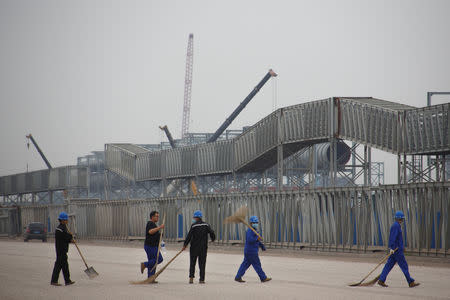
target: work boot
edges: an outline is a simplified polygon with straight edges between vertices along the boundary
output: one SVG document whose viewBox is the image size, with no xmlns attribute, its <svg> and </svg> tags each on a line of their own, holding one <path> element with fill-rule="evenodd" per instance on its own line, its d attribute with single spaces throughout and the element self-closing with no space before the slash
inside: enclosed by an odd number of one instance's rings
<svg viewBox="0 0 450 300">
<path fill-rule="evenodd" d="M 62 285 L 57 282 L 51 282 L 51 285 L 56 286 L 60 286 Z"/>
<path fill-rule="evenodd" d="M 383 287 L 389 287 L 387 286 L 389 285 L 385 284 L 386 283 L 380 280 L 379 279 L 377 283 L 379 283 L 377 284 Z"/>
<path fill-rule="evenodd" d="M 412 288 L 420 285 L 420 283 L 416 283 L 414 280 L 413 282 L 409 283 L 409 287 Z"/>
<path fill-rule="evenodd" d="M 66 286 L 71 285 L 75 283 L 74 281 L 70 281 L 65 283 Z"/>
<path fill-rule="evenodd" d="M 205 281 L 203 280 L 199 280 L 199 284 L 205 284 Z"/>
<path fill-rule="evenodd" d="M 143 273 L 146 268 L 145 263 L 142 262 L 140 265 L 141 274 L 143 274 Z"/>
<path fill-rule="evenodd" d="M 261 280 L 262 283 L 267 282 L 271 280 L 272 280 L 272 278 L 266 277 L 265 279 Z"/>
<path fill-rule="evenodd" d="M 194 280 L 193 276 L 192 278 L 191 276 L 189 279 L 189 284 L 193 284 Z"/>
<path fill-rule="evenodd" d="M 242 283 L 246 282 L 240 277 L 238 278 L 233 279 L 238 282 Z"/>
</svg>

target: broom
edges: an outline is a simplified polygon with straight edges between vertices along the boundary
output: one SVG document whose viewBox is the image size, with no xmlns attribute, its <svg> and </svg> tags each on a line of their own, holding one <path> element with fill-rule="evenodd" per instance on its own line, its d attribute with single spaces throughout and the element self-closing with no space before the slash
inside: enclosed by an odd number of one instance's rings
<svg viewBox="0 0 450 300">
<path fill-rule="evenodd" d="M 393 254 L 390 253 L 387 255 L 368 273 L 360 282 L 350 284 L 348 285 L 352 287 L 357 286 L 370 286 L 372 285 L 379 279 L 380 275 L 379 275 L 374 279 L 368 282 L 363 284 L 362 282 L 366 279 L 382 264 Z M 397 248 L 393 251 L 395 252 L 398 248 Z"/>
<path fill-rule="evenodd" d="M 158 250 L 155 264 L 154 265 L 150 271 L 151 272 L 155 270 L 157 265 L 158 265 L 159 256 L 160 254 L 161 244 L 163 237 L 164 231 L 164 227 L 162 230 L 161 228 L 161 233 L 158 246 Z M 135 284 L 142 284 L 151 283 L 155 280 L 151 281 L 150 280 L 153 276 L 152 274 L 152 276 L 144 280 L 140 281 L 130 281 L 130 283 Z M 163 224 L 165 224 L 165 213 L 163 219 Z"/>
<path fill-rule="evenodd" d="M 259 233 L 249 224 L 245 221 L 245 219 L 247 215 L 248 209 L 246 206 L 243 206 L 237 210 L 233 215 L 228 217 L 224 219 L 224 223 L 227 224 L 233 223 L 236 224 L 242 223 L 252 230 L 259 238 L 261 240 L 263 239 Z"/>
<path fill-rule="evenodd" d="M 164 266 L 157 272 L 155 274 L 148 278 L 149 283 L 153 283 L 156 279 L 168 266 L 170 264 L 185 250 L 183 249 L 182 249 Z"/>
</svg>

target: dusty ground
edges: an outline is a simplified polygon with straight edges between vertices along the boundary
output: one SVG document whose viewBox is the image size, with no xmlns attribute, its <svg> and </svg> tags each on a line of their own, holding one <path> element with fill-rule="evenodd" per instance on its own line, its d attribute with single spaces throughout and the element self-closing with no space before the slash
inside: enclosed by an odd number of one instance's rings
<svg viewBox="0 0 450 300">
<path fill-rule="evenodd" d="M 142 248 L 142 242 L 82 242 L 80 246 L 88 261 L 101 275 L 90 281 L 83 272 L 85 268 L 74 246 L 70 245 L 69 260 L 72 280 L 76 281 L 75 285 L 67 287 L 53 287 L 49 283 L 55 257 L 54 245 L 51 241 L 44 243 L 37 241 L 24 242 L 19 240 L 0 239 L 0 299 L 142 299 L 146 298 L 177 299 L 306 299 L 450 299 L 450 259 L 409 257 L 411 275 L 423 285 L 413 289 L 408 288 L 402 273 L 398 267 L 394 267 L 387 280 L 390 288 L 383 288 L 378 286 L 353 288 L 347 287 L 348 283 L 358 281 L 374 267 L 376 262 L 382 258 L 383 252 L 366 255 L 344 254 L 318 254 L 314 252 L 293 252 L 288 250 L 270 249 L 261 255 L 263 269 L 274 280 L 265 284 L 260 283 L 253 269 L 248 270 L 245 277 L 248 283 L 240 284 L 232 281 L 243 257 L 240 247 L 211 247 L 208 255 L 205 285 L 199 285 L 197 279 L 194 285 L 188 285 L 188 252 L 181 254 L 158 279 L 159 283 L 155 285 L 131 285 L 128 281 L 144 279 L 139 270 L 139 262 L 145 260 L 145 253 Z M 166 262 L 181 248 L 180 244 L 168 245 L 169 250 L 164 258 Z M 64 282 L 61 273 L 60 282 Z"/>
</svg>

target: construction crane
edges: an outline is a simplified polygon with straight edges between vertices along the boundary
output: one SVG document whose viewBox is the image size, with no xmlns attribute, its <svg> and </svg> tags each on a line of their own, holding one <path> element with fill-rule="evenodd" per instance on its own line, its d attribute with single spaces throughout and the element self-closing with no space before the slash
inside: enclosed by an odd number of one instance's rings
<svg viewBox="0 0 450 300">
<path fill-rule="evenodd" d="M 40 155 L 44 161 L 48 168 L 48 169 L 52 169 L 52 167 L 51 165 L 40 148 L 31 134 L 27 134 L 29 135 L 26 135 L 26 138 L 31 141 Z M 29 149 L 29 143 L 28 141 L 27 146 Z"/>
<path fill-rule="evenodd" d="M 271 68 L 266 75 L 264 77 L 258 84 L 251 92 L 240 104 L 224 122 L 214 134 L 208 139 L 207 143 L 215 142 L 226 129 L 239 114 L 252 99 L 259 91 L 264 85 L 271 77 L 276 77 L 277 75 Z"/>
<path fill-rule="evenodd" d="M 192 83 L 193 65 L 193 36 L 192 32 L 189 36 L 187 52 L 186 61 L 185 78 L 184 97 L 184 101 L 182 121 L 182 126 L 181 139 L 185 139 L 189 131 L 190 114 L 191 98 Z"/>
<path fill-rule="evenodd" d="M 163 125 L 165 126 L 159 126 L 160 129 L 164 131 L 167 137 L 172 148 L 176 148 L 176 146 L 173 138 L 167 126 L 168 125 Z"/>
</svg>

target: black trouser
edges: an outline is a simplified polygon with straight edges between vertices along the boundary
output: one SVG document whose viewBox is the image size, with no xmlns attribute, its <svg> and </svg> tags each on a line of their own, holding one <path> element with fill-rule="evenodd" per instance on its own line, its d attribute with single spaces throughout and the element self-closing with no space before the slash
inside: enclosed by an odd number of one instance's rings
<svg viewBox="0 0 450 300">
<path fill-rule="evenodd" d="M 57 253 L 57 255 L 53 270 L 51 282 L 53 283 L 57 283 L 59 278 L 59 274 L 61 270 L 62 269 L 65 282 L 67 283 L 71 281 L 70 278 L 68 259 L 67 253 Z"/>
<path fill-rule="evenodd" d="M 202 249 L 200 250 L 192 251 L 191 249 L 190 254 L 190 263 L 189 276 L 190 278 L 194 278 L 195 270 L 195 265 L 198 257 L 199 270 L 200 276 L 199 280 L 204 282 L 205 278 L 205 269 L 206 265 L 207 249 Z"/>
</svg>

